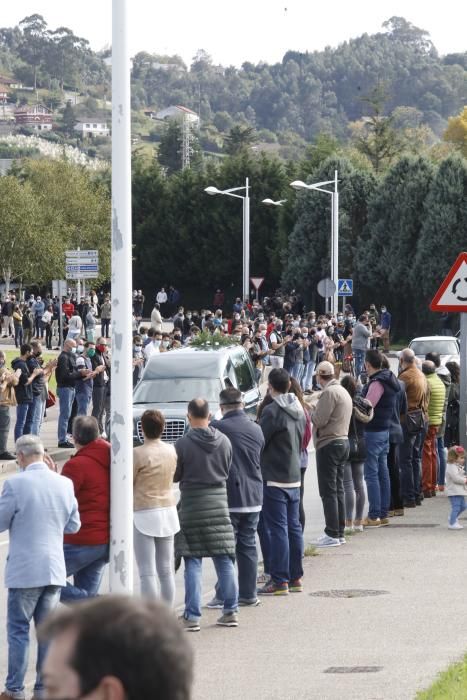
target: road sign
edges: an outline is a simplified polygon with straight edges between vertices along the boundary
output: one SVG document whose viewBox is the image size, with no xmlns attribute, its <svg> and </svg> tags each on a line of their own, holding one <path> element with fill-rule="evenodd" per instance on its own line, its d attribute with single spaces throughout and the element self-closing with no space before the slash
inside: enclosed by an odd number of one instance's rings
<svg viewBox="0 0 467 700">
<path fill-rule="evenodd" d="M 67 265 L 90 265 L 88 264 L 98 265 L 99 263 L 99 258 L 95 257 L 83 258 L 72 258 L 74 257 L 68 258 L 67 256 L 66 261 L 65 261 Z"/>
<path fill-rule="evenodd" d="M 255 290 L 259 290 L 263 283 L 265 278 L 263 277 L 250 277 L 250 280 Z"/>
<path fill-rule="evenodd" d="M 67 264 L 66 267 L 66 271 L 69 272 L 77 272 L 84 271 L 82 272 L 90 271 L 94 271 L 98 272 L 98 268 L 99 269 L 97 264 Z"/>
<path fill-rule="evenodd" d="M 67 280 L 73 280 L 71 279 L 82 280 L 93 279 L 99 277 L 99 271 L 89 271 L 81 272 L 75 271 L 73 272 L 66 272 L 66 276 Z"/>
<path fill-rule="evenodd" d="M 60 299 L 67 294 L 67 285 L 66 280 L 52 280 L 52 296 L 56 296 Z"/>
<path fill-rule="evenodd" d="M 353 279 L 338 279 L 338 296 L 346 297 L 349 296 L 353 296 Z"/>
<path fill-rule="evenodd" d="M 434 297 L 430 305 L 430 310 L 443 312 L 447 311 L 467 313 L 467 253 L 463 252 L 458 257 Z"/>
<path fill-rule="evenodd" d="M 334 282 L 329 278 L 324 278 L 318 283 L 317 288 L 318 293 L 324 298 L 329 298 L 333 296 L 336 290 L 336 286 Z"/>
<path fill-rule="evenodd" d="M 78 249 L 80 250 L 70 250 L 66 251 L 66 258 L 84 258 L 95 257 L 97 258 L 99 254 L 99 250 L 84 250 Z"/>
</svg>

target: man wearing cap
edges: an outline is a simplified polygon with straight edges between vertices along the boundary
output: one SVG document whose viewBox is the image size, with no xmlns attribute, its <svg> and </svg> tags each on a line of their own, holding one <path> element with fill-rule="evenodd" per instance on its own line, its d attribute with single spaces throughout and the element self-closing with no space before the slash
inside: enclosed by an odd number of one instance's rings
<svg viewBox="0 0 467 700">
<path fill-rule="evenodd" d="M 344 476 L 344 465 L 348 459 L 349 451 L 348 431 L 352 414 L 352 400 L 349 394 L 334 377 L 334 367 L 330 362 L 324 361 L 318 364 L 316 378 L 322 390 L 315 408 L 311 414 L 314 442 L 316 449 L 317 472 L 319 492 L 323 505 L 325 521 L 324 535 L 315 542 L 318 547 L 333 547 L 345 543 L 344 535 L 345 521 L 345 504 L 343 480 Z"/>
</svg>

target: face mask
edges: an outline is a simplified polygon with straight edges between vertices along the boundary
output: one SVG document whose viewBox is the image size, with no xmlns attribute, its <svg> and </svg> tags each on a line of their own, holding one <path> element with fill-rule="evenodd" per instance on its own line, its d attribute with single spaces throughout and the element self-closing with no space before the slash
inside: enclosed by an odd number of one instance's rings
<svg viewBox="0 0 467 700">
<path fill-rule="evenodd" d="M 90 358 L 94 357 L 95 353 L 95 348 L 90 348 L 87 350 L 87 354 L 89 358 Z"/>
<path fill-rule="evenodd" d="M 162 347 L 167 348 L 169 346 L 169 342 L 167 341 L 163 341 L 162 343 Z"/>
<path fill-rule="evenodd" d="M 187 319 L 191 319 L 192 317 L 192 315 L 191 314 L 187 314 Z"/>
<path fill-rule="evenodd" d="M 134 347 L 133 345 L 134 352 L 137 354 L 141 354 L 142 351 L 142 347 L 139 345 L 135 345 Z"/>
<path fill-rule="evenodd" d="M 78 354 L 82 354 L 84 351 L 84 346 L 80 345 L 78 346 L 77 346 L 76 350 Z"/>
<path fill-rule="evenodd" d="M 382 307 L 381 310 L 382 313 L 385 313 L 386 312 L 386 308 Z"/>
<path fill-rule="evenodd" d="M 35 358 L 36 357 L 40 357 L 42 355 L 42 351 L 38 351 L 34 353 Z"/>
<path fill-rule="evenodd" d="M 264 337 L 265 337 L 267 332 L 265 331 L 267 330 L 263 330 L 262 332 L 261 330 L 261 336 Z"/>
<path fill-rule="evenodd" d="M 107 350 L 107 346 L 105 345 L 96 345 L 96 349 L 100 351 L 98 352 L 105 352 Z"/>
<path fill-rule="evenodd" d="M 77 348 L 75 347 L 74 346 L 71 350 L 72 353 L 76 353 L 77 352 Z"/>
<path fill-rule="evenodd" d="M 264 320 L 264 316 L 263 315 L 259 315 L 258 318 L 258 320 L 262 321 Z"/>
<path fill-rule="evenodd" d="M 142 339 L 145 340 L 148 338 L 147 334 L 143 334 Z"/>
<path fill-rule="evenodd" d="M 239 320 L 240 319 L 240 315 L 238 314 L 237 313 L 234 317 L 235 320 Z"/>
<path fill-rule="evenodd" d="M 161 341 L 159 340 L 154 340 L 154 345 L 155 347 L 159 347 L 161 345 Z"/>
<path fill-rule="evenodd" d="M 181 336 L 179 335 L 174 335 L 174 340 L 181 341 Z"/>
<path fill-rule="evenodd" d="M 307 338 L 308 336 L 308 332 L 302 332 L 302 334 L 303 338 Z"/>
</svg>

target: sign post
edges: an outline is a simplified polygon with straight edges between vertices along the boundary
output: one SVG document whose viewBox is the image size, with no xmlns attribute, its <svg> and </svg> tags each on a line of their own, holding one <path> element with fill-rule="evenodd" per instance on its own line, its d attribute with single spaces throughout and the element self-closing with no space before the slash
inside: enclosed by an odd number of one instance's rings
<svg viewBox="0 0 467 700">
<path fill-rule="evenodd" d="M 458 257 L 434 297 L 430 305 L 431 311 L 446 312 L 460 312 L 460 338 L 461 342 L 460 353 L 460 404 L 459 427 L 459 438 L 461 444 L 467 452 L 467 252 L 462 252 Z"/>
<path fill-rule="evenodd" d="M 250 277 L 250 280 L 252 284 L 256 291 L 256 299 L 258 302 L 259 298 L 259 290 L 263 283 L 265 278 L 263 277 Z"/>
<path fill-rule="evenodd" d="M 337 289 L 336 284 L 329 278 L 324 278 L 318 283 L 317 288 L 318 294 L 325 299 L 325 313 L 328 313 L 329 305 L 328 300 L 334 297 Z M 332 305 L 331 310 L 332 312 Z"/>
<path fill-rule="evenodd" d="M 63 344 L 63 311 L 62 307 L 63 301 L 63 297 L 66 297 L 67 293 L 67 287 L 66 280 L 52 280 L 52 295 L 58 297 L 59 313 L 59 325 L 58 330 L 59 336 L 58 341 L 58 345 L 62 350 Z"/>
</svg>

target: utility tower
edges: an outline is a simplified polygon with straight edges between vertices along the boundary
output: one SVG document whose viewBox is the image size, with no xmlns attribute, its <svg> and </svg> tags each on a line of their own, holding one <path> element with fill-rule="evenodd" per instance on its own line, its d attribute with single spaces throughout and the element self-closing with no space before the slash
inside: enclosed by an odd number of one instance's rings
<svg viewBox="0 0 467 700">
<path fill-rule="evenodd" d="M 192 148 L 191 144 L 192 140 L 192 135 L 191 124 L 189 120 L 188 115 L 184 114 L 182 121 L 182 168 L 183 170 L 190 167 L 190 157 L 192 152 Z"/>
</svg>

